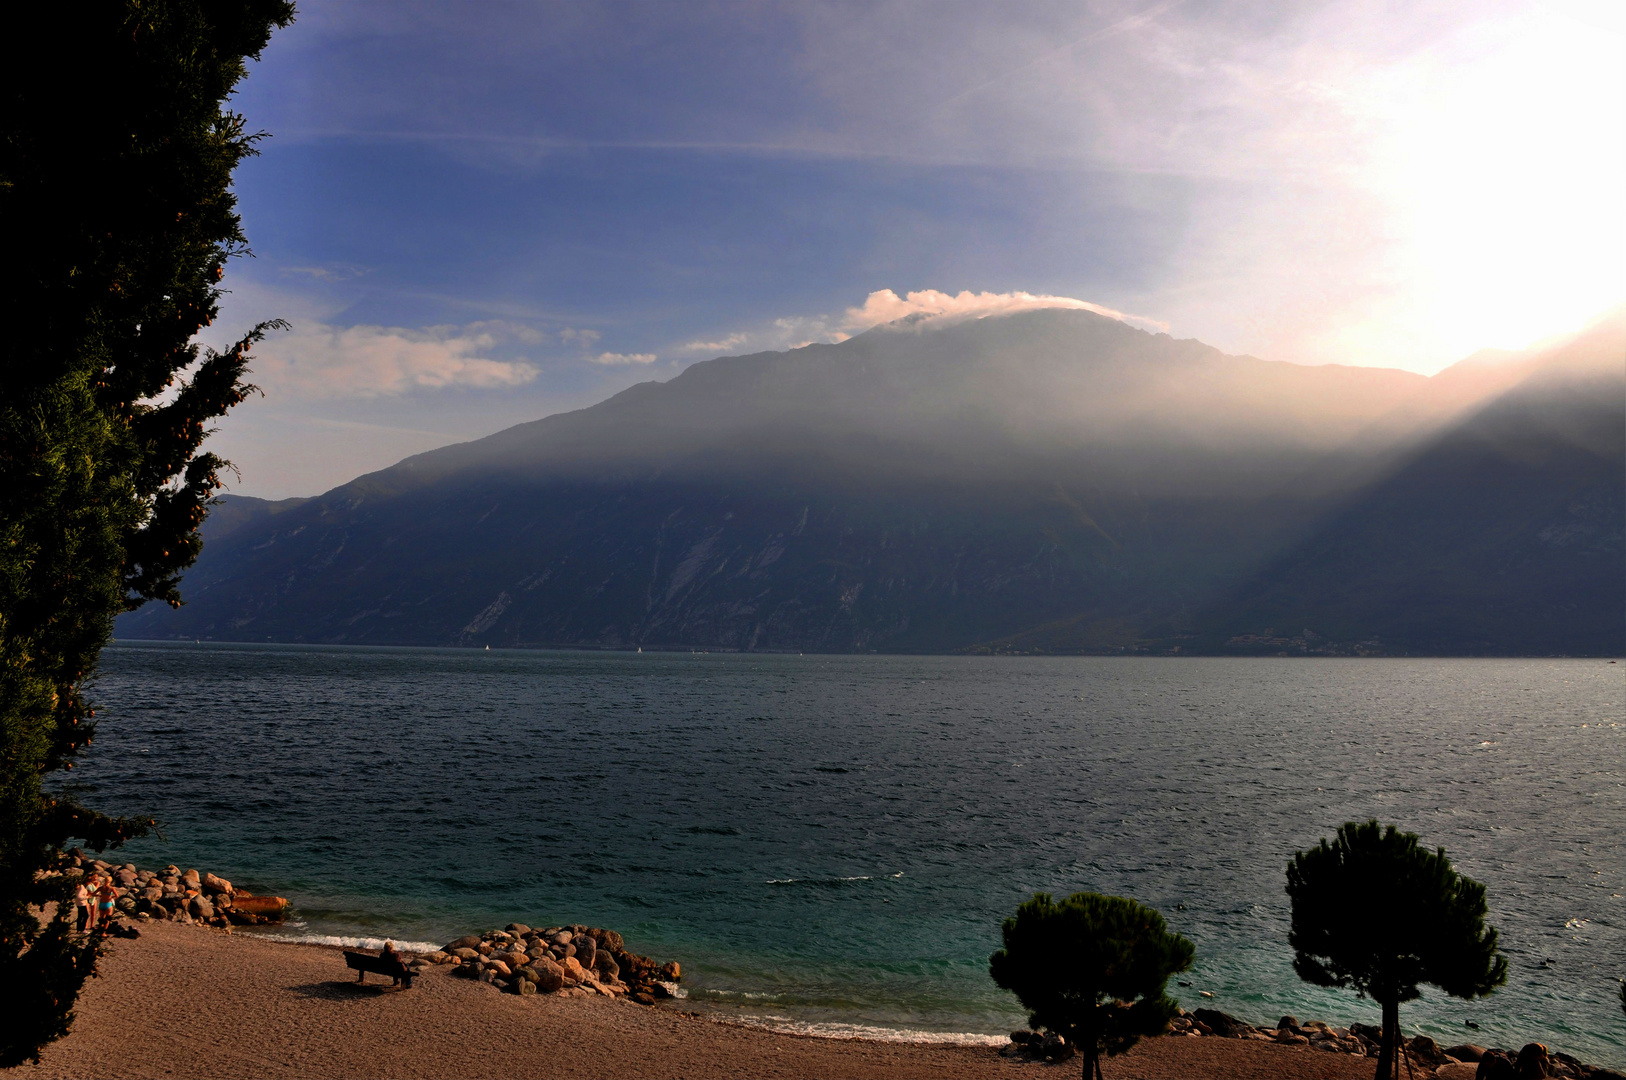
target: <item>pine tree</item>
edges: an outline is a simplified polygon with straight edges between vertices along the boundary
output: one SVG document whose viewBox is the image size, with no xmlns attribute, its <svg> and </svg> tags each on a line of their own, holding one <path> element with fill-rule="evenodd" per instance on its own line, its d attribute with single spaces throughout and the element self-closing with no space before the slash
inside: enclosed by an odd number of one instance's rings
<svg viewBox="0 0 1626 1080">
<path fill-rule="evenodd" d="M 0 1068 L 38 1059 L 39 1048 L 67 1032 L 79 989 L 94 971 L 101 939 L 73 933 L 67 881 L 55 872 L 69 838 L 101 851 L 147 829 L 151 821 L 109 818 L 48 791 L 46 778 L 71 766 L 94 734 L 84 688 L 118 613 L 153 599 L 179 604 L 178 577 L 200 551 L 197 530 L 227 463 L 200 449 L 211 421 L 245 398 L 249 348 L 271 324 L 264 324 L 227 351 L 200 350 L 192 338 L 215 318 L 225 261 L 245 250 L 230 179 L 257 139 L 224 104 L 274 30 L 294 15 L 288 0 L 89 0 L 73 4 L 30 4 L 10 12 L 0 42 L 0 321 L 6 328 L 0 372 L 0 1016 Z"/>
<path fill-rule="evenodd" d="M 1420 845 L 1418 836 L 1372 821 L 1342 825 L 1331 843 L 1323 839 L 1316 848 L 1296 854 L 1287 869 L 1287 891 L 1293 907 L 1289 941 L 1295 952 L 1294 968 L 1303 980 L 1324 987 L 1351 987 L 1382 1007 L 1382 1045 L 1376 1071 L 1377 1080 L 1398 1076 L 1400 1057 L 1398 1005 L 1419 998 L 1421 984 L 1432 984 L 1457 998 L 1485 996 L 1506 982 L 1507 963 L 1497 952 L 1497 931 L 1486 926 L 1485 886 L 1455 872 L 1442 848 L 1431 852 Z"/>
<path fill-rule="evenodd" d="M 1143 1036 L 1162 1034 L 1179 1005 L 1164 994 L 1168 977 L 1190 968 L 1195 947 L 1183 937 L 1168 932 L 1161 914 L 1130 899 L 1078 892 L 1057 903 L 1041 892 L 1022 904 L 1003 925 L 1004 948 L 990 956 L 990 973 L 998 986 L 1013 991 L 1030 1014 L 1030 1025 L 1056 1033 L 1083 1055 L 1084 1080 L 1100 1077 L 1099 1055 L 1124 1053 Z"/>
</svg>

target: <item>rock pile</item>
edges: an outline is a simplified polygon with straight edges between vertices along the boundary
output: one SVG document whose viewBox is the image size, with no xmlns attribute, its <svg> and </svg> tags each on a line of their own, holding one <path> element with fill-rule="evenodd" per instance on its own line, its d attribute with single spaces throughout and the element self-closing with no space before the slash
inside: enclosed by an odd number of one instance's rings
<svg viewBox="0 0 1626 1080">
<path fill-rule="evenodd" d="M 654 960 L 628 951 L 619 932 L 581 925 L 536 929 L 513 922 L 505 928 L 459 938 L 438 951 L 420 956 L 409 962 L 420 970 L 427 965 L 452 965 L 454 973 L 485 982 L 499 990 L 522 995 L 542 993 L 581 997 L 599 995 L 613 998 L 623 996 L 651 1006 L 660 998 L 677 996 L 682 968 L 674 961 L 659 966 Z"/>
<path fill-rule="evenodd" d="M 1582 1063 L 1568 1055 L 1550 1053 L 1545 1046 L 1532 1042 L 1519 1051 L 1489 1049 L 1469 1044 L 1441 1048 L 1433 1038 L 1419 1035 L 1405 1044 L 1410 1063 L 1420 1076 L 1433 1075 L 1451 1080 L 1534 1080 L 1626 1080 L 1620 1073 Z M 1302 1022 L 1290 1015 L 1281 1017 L 1274 1028 L 1259 1028 L 1215 1009 L 1198 1009 L 1188 1013 L 1182 1010 L 1170 1023 L 1165 1035 L 1175 1037 L 1220 1037 L 1279 1043 L 1334 1053 L 1378 1057 L 1382 1031 L 1375 1025 L 1352 1024 L 1345 1028 L 1314 1020 Z M 1071 1056 L 1074 1050 L 1053 1033 L 1015 1031 L 1000 1054 L 1032 1060 L 1061 1061 Z"/>
<path fill-rule="evenodd" d="M 132 863 L 115 865 L 73 849 L 61 870 L 65 876 L 88 878 L 98 873 L 110 879 L 116 890 L 115 911 L 126 918 L 137 920 L 161 919 L 221 927 L 282 922 L 289 903 L 282 897 L 257 897 L 212 873 L 169 866 L 157 871 L 139 869 Z"/>
</svg>

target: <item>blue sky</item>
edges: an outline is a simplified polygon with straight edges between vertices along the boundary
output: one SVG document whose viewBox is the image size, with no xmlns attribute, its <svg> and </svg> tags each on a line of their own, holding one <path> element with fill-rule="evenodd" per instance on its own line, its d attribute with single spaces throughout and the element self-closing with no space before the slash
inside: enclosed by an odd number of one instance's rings
<svg viewBox="0 0 1626 1080">
<path fill-rule="evenodd" d="M 237 175 L 242 214 L 255 256 L 232 265 L 217 341 L 260 318 L 287 317 L 295 327 L 263 347 L 254 377 L 265 392 L 222 423 L 216 446 L 243 471 L 235 491 L 273 497 L 315 493 L 404 455 L 593 401 L 710 356 L 833 340 L 908 309 L 1007 305 L 1015 292 L 1093 303 L 1229 350 L 1300 362 L 1387 364 L 1431 372 L 1482 346 L 1513 347 L 1573 328 L 1626 295 L 1621 204 L 1626 83 L 1620 8 L 1615 4 L 805 3 L 306 3 L 295 25 L 275 37 L 235 104 L 269 139 Z"/>
</svg>

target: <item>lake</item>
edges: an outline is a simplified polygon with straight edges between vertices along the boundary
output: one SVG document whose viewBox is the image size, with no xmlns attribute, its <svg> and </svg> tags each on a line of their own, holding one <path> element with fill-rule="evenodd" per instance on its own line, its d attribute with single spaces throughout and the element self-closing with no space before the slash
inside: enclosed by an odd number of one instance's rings
<svg viewBox="0 0 1626 1080">
<path fill-rule="evenodd" d="M 141 865 L 197 866 L 294 900 L 298 917 L 281 932 L 318 940 L 384 937 L 432 943 L 511 921 L 612 926 L 638 951 L 683 962 L 689 1002 L 787 1029 L 966 1039 L 1021 1027 L 1022 1011 L 986 975 L 1002 919 L 1034 891 L 1125 894 L 1155 907 L 1197 947 L 1197 964 L 1173 995 L 1268 1025 L 1284 1012 L 1342 1023 L 1379 1021 L 1373 1003 L 1301 983 L 1291 970 L 1285 864 L 1345 821 L 1378 817 L 1446 848 L 1457 869 L 1483 882 L 1511 971 L 1507 987 L 1471 1003 L 1430 991 L 1401 1010 L 1403 1026 L 1445 1040 L 1516 1046 L 1533 1039 L 1604 1065 L 1626 1066 L 1626 1026 L 1617 995 L 1626 964 L 1626 686 L 1622 665 L 1593 660 L 1393 660 L 911 657 L 491 651 L 121 642 L 107 648 L 92 696 L 101 706 L 97 741 L 73 780 L 89 804 L 110 812 L 157 815 L 166 835 L 132 844 L 124 857 Z"/>
</svg>

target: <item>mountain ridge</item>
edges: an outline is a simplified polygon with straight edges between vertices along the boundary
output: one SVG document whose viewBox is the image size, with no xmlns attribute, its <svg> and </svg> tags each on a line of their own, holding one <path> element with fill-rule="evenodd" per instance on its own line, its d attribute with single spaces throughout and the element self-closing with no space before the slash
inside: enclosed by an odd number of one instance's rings
<svg viewBox="0 0 1626 1080">
<path fill-rule="evenodd" d="M 413 457 L 323 494 L 207 537 L 204 555 L 186 580 L 181 612 L 138 611 L 119 620 L 120 635 L 422 644 L 870 651 L 1228 651 L 1245 631 L 1224 622 L 1216 602 L 1259 615 L 1258 574 L 1292 555 L 1472 413 L 1473 393 L 1425 377 L 1383 369 L 1309 367 L 1226 355 L 1201 343 L 1153 335 L 1086 312 L 1029 312 L 936 329 L 879 328 L 838 345 L 704 361 L 665 383 L 642 383 L 598 404 Z M 1466 638 L 1445 636 L 1443 648 L 1477 648 Z"/>
</svg>

